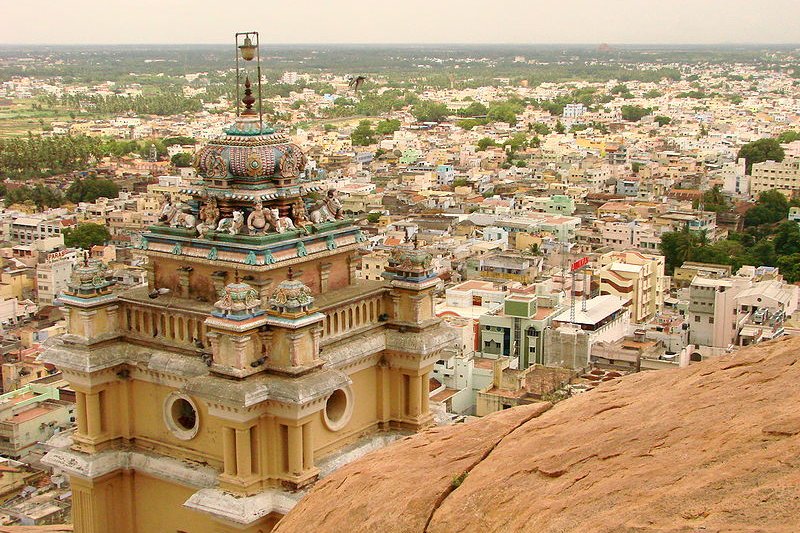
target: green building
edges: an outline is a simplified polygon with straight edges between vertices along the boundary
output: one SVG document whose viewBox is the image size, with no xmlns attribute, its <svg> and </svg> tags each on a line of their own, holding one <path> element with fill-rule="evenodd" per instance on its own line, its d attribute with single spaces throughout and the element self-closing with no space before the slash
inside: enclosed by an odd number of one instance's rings
<svg viewBox="0 0 800 533">
<path fill-rule="evenodd" d="M 481 316 L 479 320 L 480 350 L 483 357 L 493 359 L 505 356 L 519 359 L 519 370 L 544 362 L 543 347 L 543 331 L 551 324 L 552 318 L 562 311 L 560 294 L 539 294 L 513 293 L 506 297 L 501 308 Z"/>
</svg>

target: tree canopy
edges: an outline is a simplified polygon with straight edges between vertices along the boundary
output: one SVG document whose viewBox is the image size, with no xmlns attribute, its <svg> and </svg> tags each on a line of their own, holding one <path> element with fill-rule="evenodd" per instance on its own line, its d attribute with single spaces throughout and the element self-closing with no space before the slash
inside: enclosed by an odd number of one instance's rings
<svg viewBox="0 0 800 533">
<path fill-rule="evenodd" d="M 179 152 L 172 156 L 171 161 L 172 165 L 179 168 L 191 167 L 193 158 L 191 154 L 184 152 Z"/>
<path fill-rule="evenodd" d="M 66 228 L 63 233 L 65 245 L 69 247 L 78 247 L 87 250 L 93 246 L 103 244 L 110 240 L 111 235 L 108 230 L 104 225 L 92 223 L 82 223 L 73 228 Z"/>
<path fill-rule="evenodd" d="M 636 122 L 640 120 L 645 116 L 651 113 L 651 109 L 640 106 L 634 105 L 623 105 L 621 108 L 621 115 L 623 119 L 627 121 Z"/>
<path fill-rule="evenodd" d="M 420 122 L 440 122 L 446 119 L 450 112 L 445 104 L 426 100 L 423 100 L 413 106 L 411 112 L 415 119 Z"/>
<path fill-rule="evenodd" d="M 784 159 L 785 153 L 778 140 L 770 138 L 763 138 L 744 145 L 739 150 L 737 158 L 744 158 L 746 161 L 746 173 L 751 174 L 753 164 L 763 162 L 768 160 L 781 161 Z"/>
<path fill-rule="evenodd" d="M 83 178 L 73 182 L 67 190 L 66 195 L 67 199 L 74 203 L 85 202 L 95 202 L 99 197 L 112 198 L 117 198 L 119 194 L 119 188 L 113 181 L 102 178 Z"/>
<path fill-rule="evenodd" d="M 758 226 L 764 224 L 770 224 L 778 222 L 787 217 L 789 209 L 789 203 L 785 196 L 778 191 L 770 190 L 761 193 L 755 205 L 749 208 L 745 214 L 744 223 L 745 227 L 752 226 Z"/>
<path fill-rule="evenodd" d="M 374 143 L 374 132 L 372 129 L 370 120 L 361 120 L 350 136 L 353 145 L 358 146 L 367 146 Z"/>
</svg>

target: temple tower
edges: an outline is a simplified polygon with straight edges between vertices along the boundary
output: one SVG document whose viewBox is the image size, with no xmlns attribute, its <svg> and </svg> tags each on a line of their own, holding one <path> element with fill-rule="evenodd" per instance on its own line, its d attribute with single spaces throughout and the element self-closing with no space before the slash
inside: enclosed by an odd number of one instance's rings
<svg viewBox="0 0 800 533">
<path fill-rule="evenodd" d="M 197 181 L 181 192 L 192 199 L 183 205 L 165 197 L 160 222 L 146 230 L 136 248 L 148 261 L 148 285 L 118 293 L 101 263 L 87 262 L 76 268 L 68 291 L 61 298 L 69 317 L 69 334 L 52 341 L 41 358 L 58 366 L 78 393 L 77 426 L 70 447 L 49 452 L 44 461 L 67 472 L 73 484 L 75 528 L 78 533 L 167 531 L 193 533 L 230 531 L 265 532 L 299 499 L 298 491 L 346 459 L 339 454 L 346 447 L 348 457 L 431 423 L 427 400 L 428 374 L 441 349 L 452 344 L 454 335 L 432 313 L 431 293 L 436 283 L 427 255 L 417 250 L 395 257 L 387 281 L 355 282 L 354 270 L 364 235 L 342 212 L 334 191 L 326 191 L 305 176 L 306 155 L 283 134 L 262 123 L 250 83 L 245 79 L 243 108 L 231 127 L 196 153 Z"/>
</svg>

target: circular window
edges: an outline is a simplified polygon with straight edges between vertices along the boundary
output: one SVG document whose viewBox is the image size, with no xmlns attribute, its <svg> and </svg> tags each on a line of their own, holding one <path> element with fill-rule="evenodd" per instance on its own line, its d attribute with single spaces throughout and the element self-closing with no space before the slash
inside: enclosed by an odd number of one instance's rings
<svg viewBox="0 0 800 533">
<path fill-rule="evenodd" d="M 199 428 L 199 417 L 197 408 L 193 401 L 187 396 L 178 393 L 174 393 L 167 397 L 164 407 L 164 418 L 167 426 L 174 436 L 182 440 L 187 440 L 191 439 L 196 435 Z"/>
<path fill-rule="evenodd" d="M 343 428 L 349 421 L 352 415 L 353 406 L 352 393 L 349 387 L 342 389 L 337 389 L 327 399 L 324 411 L 324 418 L 325 424 L 331 431 L 337 431 Z"/>
</svg>

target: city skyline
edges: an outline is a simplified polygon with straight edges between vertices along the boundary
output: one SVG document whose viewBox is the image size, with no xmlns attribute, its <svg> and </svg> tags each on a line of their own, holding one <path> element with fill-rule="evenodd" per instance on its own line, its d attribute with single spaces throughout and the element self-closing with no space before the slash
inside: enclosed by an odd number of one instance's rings
<svg viewBox="0 0 800 533">
<path fill-rule="evenodd" d="M 16 1 L 5 6 L 5 16 L 0 24 L 0 43 L 5 44 L 225 44 L 232 32 L 254 28 L 261 31 L 263 41 L 279 44 L 587 44 L 595 43 L 669 45 L 790 44 L 800 42 L 800 29 L 786 22 L 800 17 L 800 4 L 791 0 L 770 0 L 761 4 L 756 12 L 747 11 L 749 4 L 743 0 L 719 0 L 660 2 L 649 1 L 615 0 L 600 5 L 586 0 L 575 0 L 558 4 L 542 0 L 529 2 L 507 1 L 492 9 L 475 0 L 462 1 L 446 0 L 435 3 L 411 0 L 400 7 L 383 3 L 369 6 L 349 0 L 328 4 L 300 0 L 289 5 L 276 3 L 248 6 L 246 11 L 220 12 L 218 3 L 205 0 L 193 2 L 190 10 L 185 3 L 145 0 L 134 5 L 109 7 L 95 0 L 79 0 L 68 3 L 46 2 L 46 9 L 30 10 L 28 4 Z"/>
</svg>

